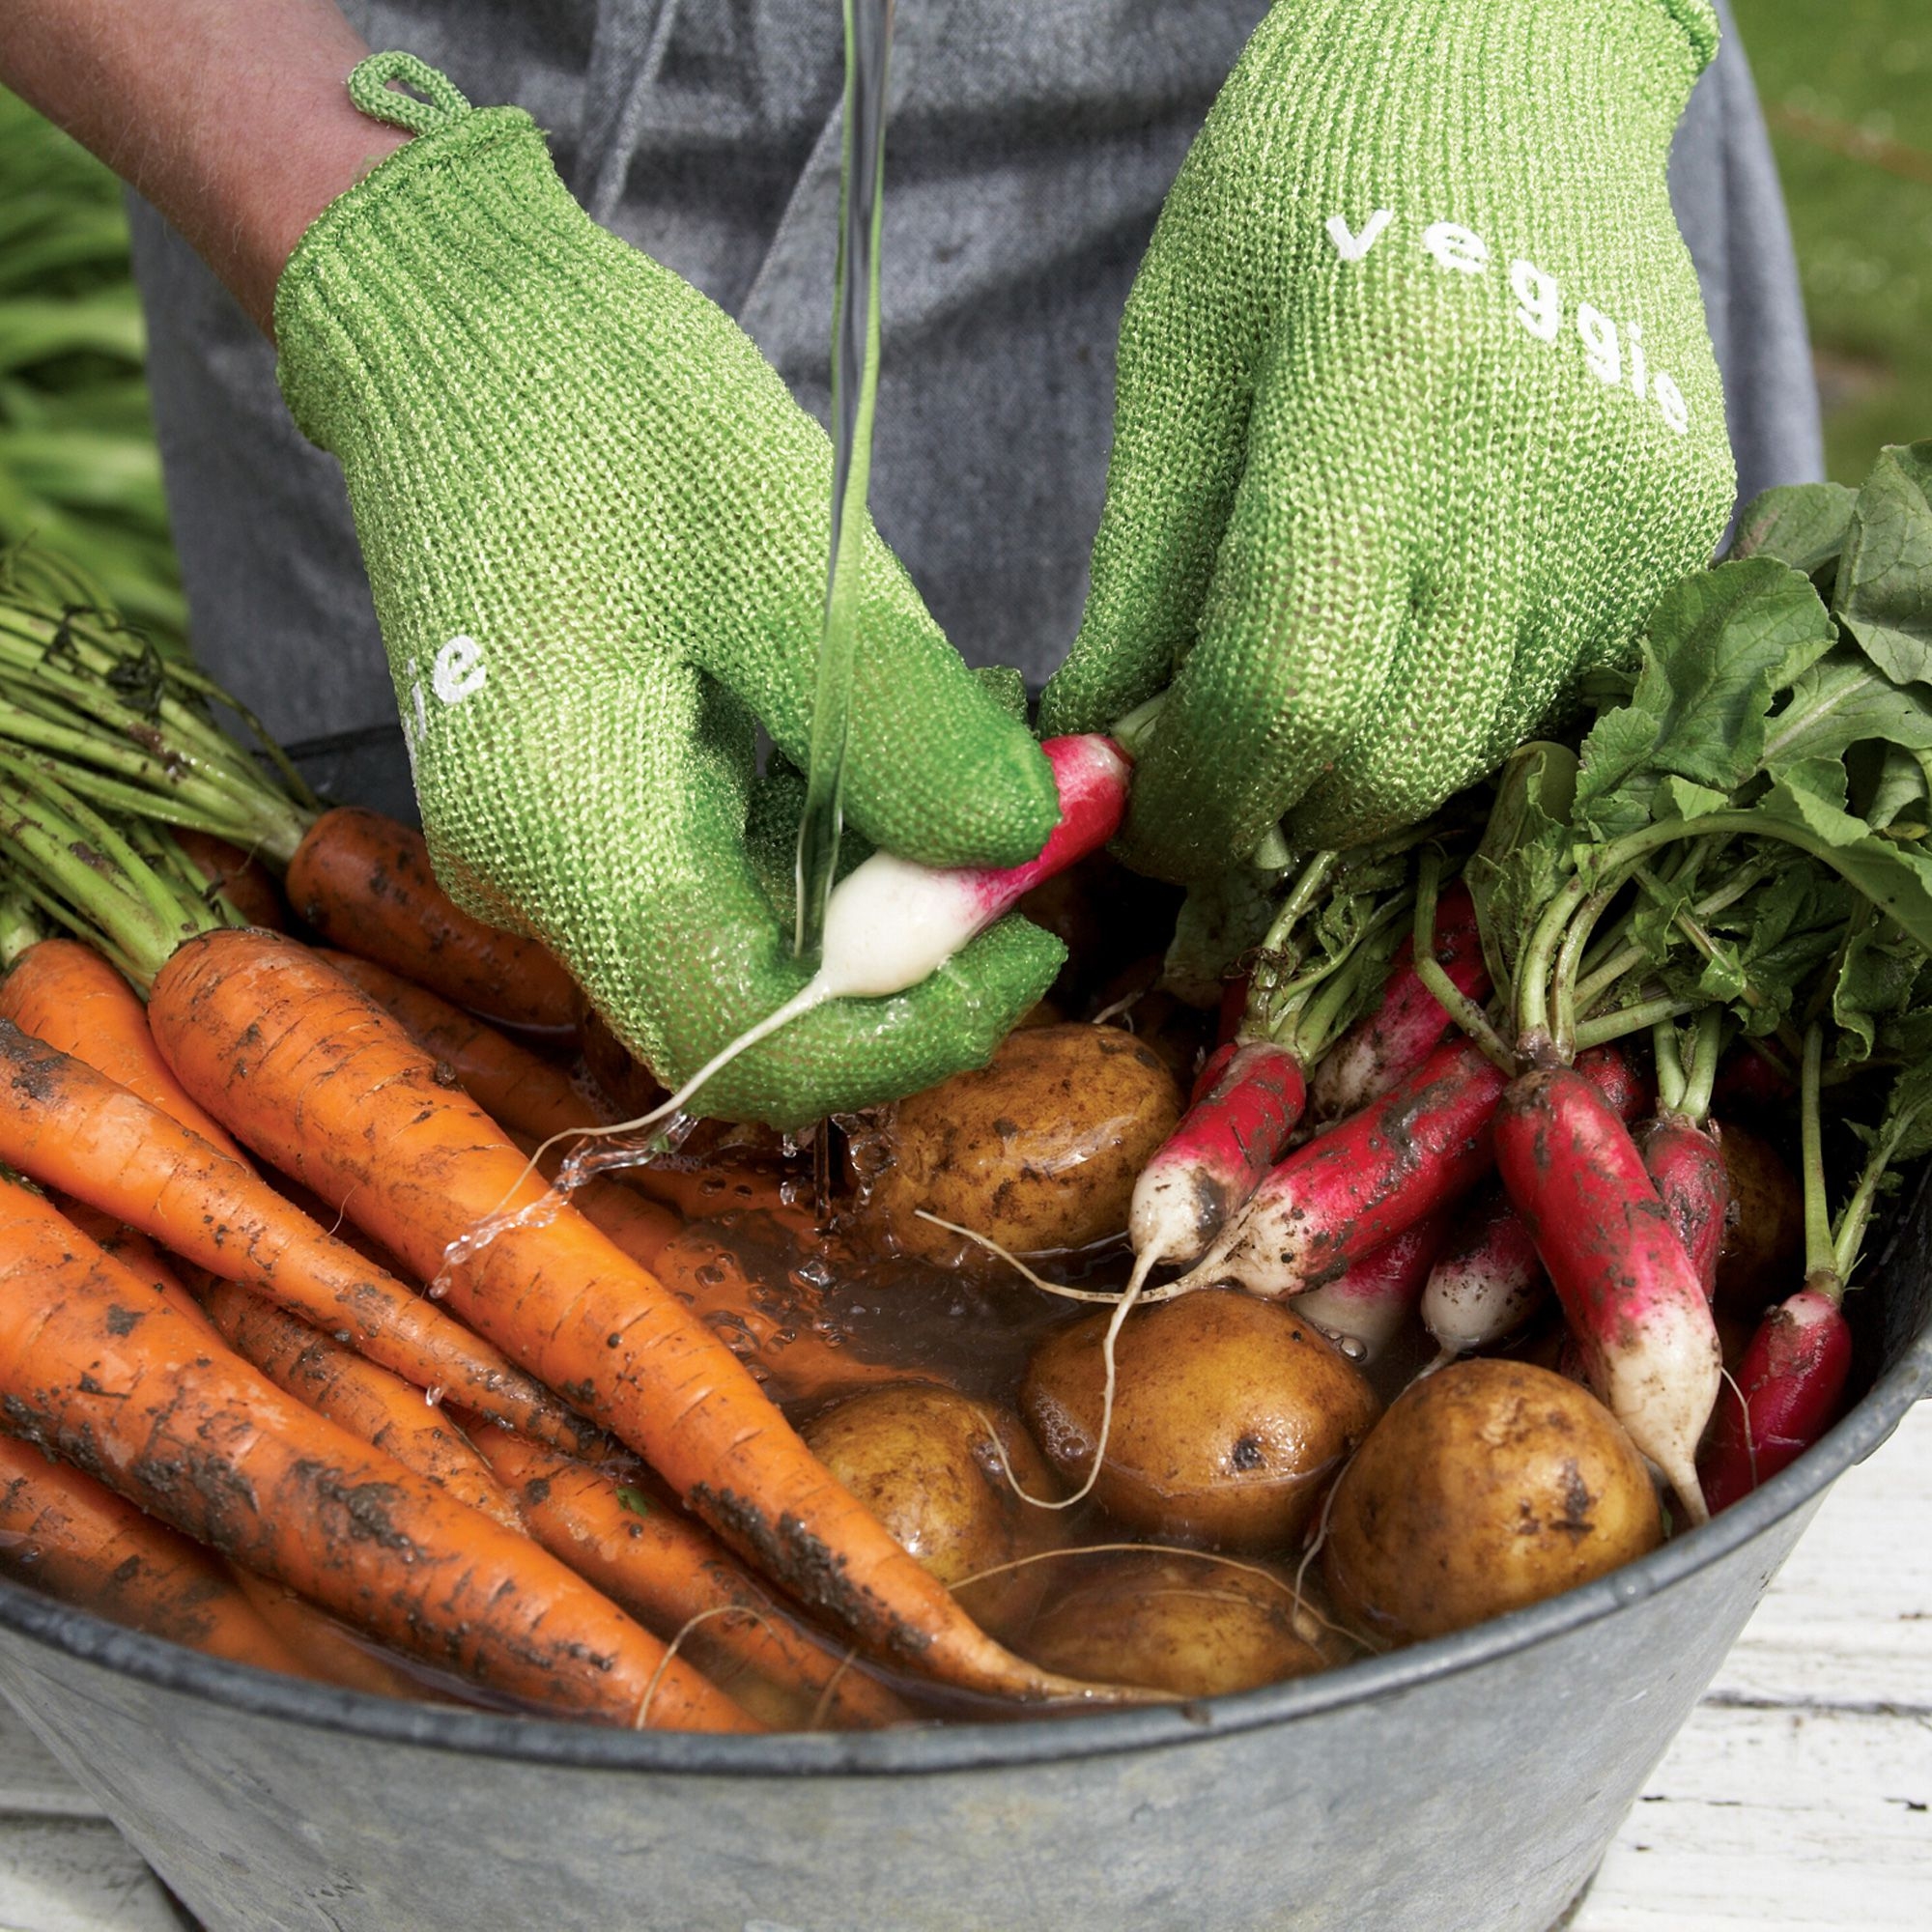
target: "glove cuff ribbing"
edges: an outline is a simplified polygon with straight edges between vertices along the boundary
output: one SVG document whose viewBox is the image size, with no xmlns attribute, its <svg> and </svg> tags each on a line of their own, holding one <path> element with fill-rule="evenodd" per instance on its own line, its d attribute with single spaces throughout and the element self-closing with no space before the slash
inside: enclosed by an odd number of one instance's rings
<svg viewBox="0 0 1932 1932">
<path fill-rule="evenodd" d="M 360 80 L 377 64 L 409 57 L 372 56 L 351 75 L 351 95 L 365 112 L 410 129 L 415 135 L 326 207 L 299 239 L 276 287 L 274 309 L 278 383 L 297 425 L 311 441 L 341 455 L 337 440 L 355 408 L 352 372 L 365 362 L 364 337 L 373 330 L 387 332 L 385 313 L 399 296 L 418 310 L 449 273 L 448 250 L 432 218 L 417 225 L 416 211 L 437 198 L 440 186 L 460 172 L 477 203 L 505 198 L 525 219 L 514 224 L 520 233 L 589 224 L 554 171 L 542 130 L 526 111 L 511 106 L 473 108 L 437 74 L 448 97 L 432 106 L 384 90 L 384 99 L 410 112 L 374 112 Z M 500 224 L 508 245 L 513 224 Z"/>
</svg>

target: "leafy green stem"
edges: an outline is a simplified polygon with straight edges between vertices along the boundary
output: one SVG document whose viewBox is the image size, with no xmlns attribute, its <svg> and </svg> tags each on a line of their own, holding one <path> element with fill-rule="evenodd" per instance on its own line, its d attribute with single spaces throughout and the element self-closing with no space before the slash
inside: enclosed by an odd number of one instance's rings
<svg viewBox="0 0 1932 1932">
<path fill-rule="evenodd" d="M 1580 963 L 1597 925 L 1627 881 L 1627 870 L 1615 871 L 1590 894 L 1566 924 L 1551 974 L 1553 1014 L 1552 1042 L 1558 1055 L 1566 1061 L 1573 1057 L 1577 1021 L 1576 982 Z"/>
<path fill-rule="evenodd" d="M 1677 1027 L 1673 1020 L 1662 1019 L 1653 1026 L 1653 1044 L 1658 1094 L 1658 1111 L 1662 1113 L 1681 1113 L 1687 1086 L 1687 1076 L 1681 1053 Z"/>
<path fill-rule="evenodd" d="M 1419 980 L 1455 1021 L 1494 1064 L 1514 1076 L 1517 1065 L 1516 1056 L 1479 1005 L 1454 984 L 1435 953 L 1435 926 L 1441 874 L 1441 854 L 1434 848 L 1426 848 L 1419 857 L 1412 946 L 1412 964 Z"/>
<path fill-rule="evenodd" d="M 1576 1029 L 1574 1046 L 1578 1053 L 1654 1027 L 1659 1021 L 1678 1018 L 1694 1009 L 1694 1003 L 1659 995 L 1580 1022 Z"/>
<path fill-rule="evenodd" d="M 1303 867 L 1270 924 L 1261 944 L 1263 954 L 1284 951 L 1295 926 L 1316 902 L 1338 863 L 1339 853 L 1333 850 L 1321 850 L 1313 855 Z"/>
<path fill-rule="evenodd" d="M 43 936 L 39 922 L 35 919 L 31 899 L 18 884 L 12 884 L 0 896 L 0 968 L 10 967 Z"/>
<path fill-rule="evenodd" d="M 1822 1027 L 1814 1023 L 1805 1032 L 1801 1068 L 1801 1137 L 1806 1279 L 1814 1285 L 1837 1274 L 1823 1155 L 1820 1089 L 1824 1038 Z"/>
<path fill-rule="evenodd" d="M 1691 1122 L 1702 1122 L 1709 1114 L 1715 1081 L 1722 1051 L 1724 1016 L 1722 1009 L 1713 1004 L 1698 1013 L 1693 1030 L 1690 1055 L 1686 1069 L 1686 1084 L 1679 1110 Z"/>
</svg>

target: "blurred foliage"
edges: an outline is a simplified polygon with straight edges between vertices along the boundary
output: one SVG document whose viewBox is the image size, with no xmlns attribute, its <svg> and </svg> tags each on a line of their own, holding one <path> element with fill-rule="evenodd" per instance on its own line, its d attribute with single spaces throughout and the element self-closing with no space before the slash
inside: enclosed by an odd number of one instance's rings
<svg viewBox="0 0 1932 1932">
<path fill-rule="evenodd" d="M 1880 445 L 1932 436 L 1932 0 L 1732 0 L 1739 30 L 1757 79 L 1788 201 L 1825 406 L 1829 474 L 1850 485 L 1861 483 Z"/>
<path fill-rule="evenodd" d="M 143 324 L 129 270 L 128 232 L 119 185 L 107 170 L 4 89 L 0 91 L 0 546 L 33 535 L 82 564 L 106 600 L 163 642 L 180 641 L 185 617 L 167 521 L 145 382 Z"/>
</svg>

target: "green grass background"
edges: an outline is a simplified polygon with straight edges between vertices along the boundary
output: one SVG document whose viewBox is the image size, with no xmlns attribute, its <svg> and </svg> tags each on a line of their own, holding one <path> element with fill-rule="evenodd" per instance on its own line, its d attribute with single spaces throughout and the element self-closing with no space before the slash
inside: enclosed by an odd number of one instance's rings
<svg viewBox="0 0 1932 1932">
<path fill-rule="evenodd" d="M 1932 0 L 1732 0 L 1739 30 L 1757 80 L 1789 206 L 1824 402 L 1829 474 L 1851 485 L 1862 480 L 1879 446 L 1932 436 Z"/>
</svg>

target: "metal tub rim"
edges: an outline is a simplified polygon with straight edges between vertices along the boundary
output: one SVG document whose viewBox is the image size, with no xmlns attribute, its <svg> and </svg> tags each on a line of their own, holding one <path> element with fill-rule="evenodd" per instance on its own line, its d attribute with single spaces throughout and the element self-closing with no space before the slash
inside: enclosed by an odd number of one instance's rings
<svg viewBox="0 0 1932 1932">
<path fill-rule="evenodd" d="M 47 1647 L 169 1690 L 185 1691 L 246 1716 L 288 1721 L 386 1743 L 561 1767 L 726 1777 L 920 1776 L 1088 1759 L 1193 1743 L 1276 1725 L 1347 1704 L 1369 1704 L 1549 1640 L 1654 1595 L 1727 1556 L 1815 1496 L 1887 1439 L 1915 1402 L 1932 1392 L 1932 1316 L 1928 1318 L 1860 1402 L 1813 1450 L 1714 1521 L 1587 1585 L 1458 1633 L 1321 1673 L 1218 1698 L 1032 1721 L 966 1722 L 899 1731 L 726 1735 L 640 1731 L 406 1702 L 264 1672 L 137 1633 L 0 1578 L 0 1625 Z"/>
</svg>

